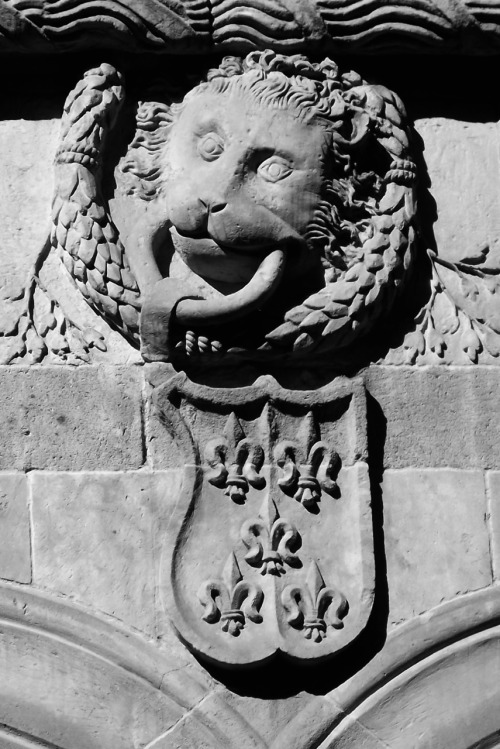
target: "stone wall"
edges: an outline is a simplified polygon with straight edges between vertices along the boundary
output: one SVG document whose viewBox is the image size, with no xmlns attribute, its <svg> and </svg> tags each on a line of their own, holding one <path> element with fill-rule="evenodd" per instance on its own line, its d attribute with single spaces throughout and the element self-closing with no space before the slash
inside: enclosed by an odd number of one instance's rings
<svg viewBox="0 0 500 749">
<path fill-rule="evenodd" d="M 185 479 L 181 455 L 152 399 L 156 386 L 174 372 L 169 365 L 148 364 L 113 330 L 105 352 L 94 348 L 92 363 L 18 363 L 0 366 L 0 673 L 0 745 L 79 748 L 268 747 L 275 749 L 345 747 L 452 747 L 495 746 L 500 730 L 497 720 L 500 533 L 499 369 L 497 356 L 471 357 L 460 343 L 453 363 L 435 353 L 408 358 L 397 319 L 388 318 L 377 338 L 396 335 L 396 342 L 380 357 L 373 356 L 355 370 L 367 391 L 367 437 L 375 559 L 375 602 L 366 633 L 336 659 L 300 668 L 284 657 L 253 669 L 227 669 L 190 652 L 173 631 L 165 605 L 161 555 L 176 544 L 172 523 Z M 422 201 L 424 234 L 451 263 L 488 246 L 491 266 L 497 273 L 500 260 L 498 201 L 500 158 L 498 146 L 498 104 L 490 93 L 491 61 L 399 58 L 368 61 L 361 57 L 352 62 L 362 74 L 399 91 L 423 143 L 428 176 Z M 6 90 L 7 114 L 0 126 L 0 250 L 4 320 L 14 319 L 22 287 L 49 230 L 53 172 L 63 100 L 84 69 L 95 63 L 96 52 L 69 58 L 65 71 L 62 61 L 18 61 Z M 277 381 L 313 389 L 325 374 L 305 364 L 294 372 L 273 369 Z M 155 66 L 123 55 L 121 62 L 134 85 Z M 215 370 L 210 381 L 227 386 L 229 374 Z"/>
</svg>

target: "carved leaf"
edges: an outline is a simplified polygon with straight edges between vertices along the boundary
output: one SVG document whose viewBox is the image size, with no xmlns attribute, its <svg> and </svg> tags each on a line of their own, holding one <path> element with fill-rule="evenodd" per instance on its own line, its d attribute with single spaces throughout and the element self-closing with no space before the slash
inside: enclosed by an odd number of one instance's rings
<svg viewBox="0 0 500 749">
<path fill-rule="evenodd" d="M 236 448 L 237 443 L 244 439 L 245 435 L 241 424 L 234 412 L 231 412 L 226 422 L 223 433 L 231 447 Z"/>
<path fill-rule="evenodd" d="M 453 266 L 444 265 L 437 260 L 435 268 L 443 285 L 455 304 L 471 319 L 485 324 L 497 333 L 500 333 L 500 279 L 488 277 L 478 271 L 474 275 L 466 273 Z"/>
<path fill-rule="evenodd" d="M 222 578 L 229 594 L 231 595 L 236 586 L 242 579 L 242 575 L 235 556 L 232 552 L 228 558 L 224 566 L 222 574 Z"/>
<path fill-rule="evenodd" d="M 325 583 L 317 563 L 313 560 L 310 564 L 307 574 L 306 581 L 307 586 L 310 592 L 311 598 L 315 606 L 320 592 L 325 587 Z"/>
<path fill-rule="evenodd" d="M 215 581 L 209 581 L 202 583 L 198 592 L 198 599 L 205 610 L 203 616 L 202 615 L 203 620 L 209 623 L 215 623 L 220 619 L 221 611 L 216 602 L 216 598 L 223 596 L 223 591 L 220 585 Z"/>
<path fill-rule="evenodd" d="M 233 602 L 234 608 L 241 608 L 245 614 L 247 618 L 256 623 L 261 623 L 263 619 L 260 611 L 264 598 L 263 590 L 256 584 L 243 581 L 237 584 L 233 597 Z"/>
<path fill-rule="evenodd" d="M 304 592 L 301 586 L 297 585 L 289 585 L 284 588 L 282 592 L 281 599 L 282 604 L 287 614 L 287 621 L 292 627 L 301 628 L 304 618 L 304 614 L 302 609 Z"/>
</svg>

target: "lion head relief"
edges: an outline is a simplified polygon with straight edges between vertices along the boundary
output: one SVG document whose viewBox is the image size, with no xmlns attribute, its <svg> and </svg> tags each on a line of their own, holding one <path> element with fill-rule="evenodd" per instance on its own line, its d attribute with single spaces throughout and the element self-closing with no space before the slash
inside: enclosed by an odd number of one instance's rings
<svg viewBox="0 0 500 749">
<path fill-rule="evenodd" d="M 411 260 L 414 247 L 415 175 L 404 108 L 397 96 L 382 87 L 365 84 L 354 72 L 342 74 L 330 59 L 317 64 L 300 55 L 287 57 L 270 51 L 249 53 L 246 58 L 226 58 L 186 95 L 139 103 L 136 134 L 118 169 L 120 187 L 145 208 L 122 244 L 101 193 L 100 180 L 106 132 L 112 128 L 123 97 L 122 77 L 109 65 L 89 72 L 67 100 L 57 161 L 58 188 L 54 206 L 53 243 L 88 302 L 141 347 L 147 361 L 252 351 L 252 356 L 294 355 L 343 347 L 371 328 L 378 317 L 389 309 Z"/>
</svg>

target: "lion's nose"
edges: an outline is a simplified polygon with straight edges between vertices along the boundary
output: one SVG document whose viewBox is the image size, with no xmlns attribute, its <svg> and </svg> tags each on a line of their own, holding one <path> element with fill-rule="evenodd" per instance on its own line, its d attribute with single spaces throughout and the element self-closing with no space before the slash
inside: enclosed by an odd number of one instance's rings
<svg viewBox="0 0 500 749">
<path fill-rule="evenodd" d="M 204 199 L 198 198 L 199 202 L 207 214 L 213 214 L 222 211 L 226 207 L 227 203 L 220 200 L 209 201 Z"/>
<path fill-rule="evenodd" d="M 227 203 L 219 202 L 215 202 L 217 203 L 213 203 L 209 206 L 209 210 L 211 214 L 216 213 L 221 211 L 226 207 Z"/>
</svg>

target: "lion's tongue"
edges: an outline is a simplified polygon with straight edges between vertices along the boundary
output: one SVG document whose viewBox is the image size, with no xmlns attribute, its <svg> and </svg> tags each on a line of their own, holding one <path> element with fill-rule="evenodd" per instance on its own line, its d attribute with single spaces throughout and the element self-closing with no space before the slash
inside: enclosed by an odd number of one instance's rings
<svg viewBox="0 0 500 749">
<path fill-rule="evenodd" d="M 238 291 L 223 297 L 205 300 L 188 298 L 183 298 L 178 301 L 175 312 L 176 318 L 181 325 L 188 327 L 194 327 L 225 323 L 239 318 L 261 307 L 273 293 L 279 284 L 285 267 L 285 253 L 283 247 L 278 247 L 265 256 L 251 280 L 242 288 Z"/>
<path fill-rule="evenodd" d="M 283 247 L 278 247 L 265 256 L 251 280 L 240 290 L 227 296 L 204 300 L 200 298 L 198 292 L 191 292 L 185 284 L 181 290 L 177 279 L 165 278 L 155 284 L 151 292 L 145 297 L 141 313 L 141 351 L 146 361 L 169 361 L 172 344 L 171 337 L 171 327 L 173 319 L 188 328 L 194 328 L 225 323 L 239 318 L 261 307 L 272 294 L 280 283 L 285 266 L 285 252 Z"/>
</svg>

